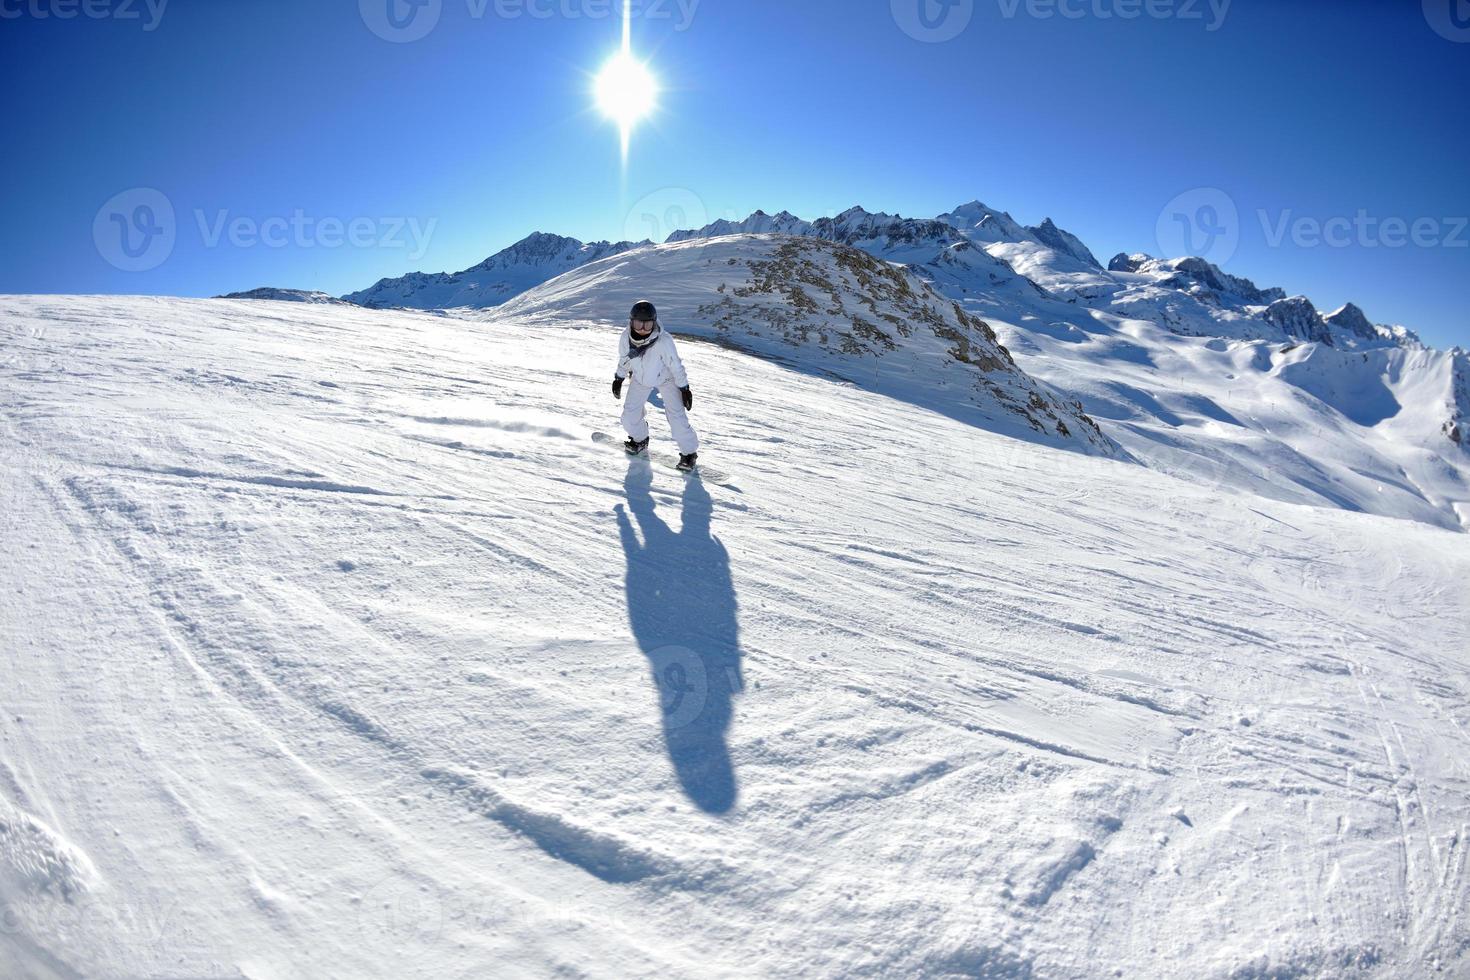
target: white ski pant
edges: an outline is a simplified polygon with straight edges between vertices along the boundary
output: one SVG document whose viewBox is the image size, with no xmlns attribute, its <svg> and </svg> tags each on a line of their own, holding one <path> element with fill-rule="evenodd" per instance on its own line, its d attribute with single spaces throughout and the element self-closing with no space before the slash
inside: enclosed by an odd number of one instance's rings
<svg viewBox="0 0 1470 980">
<path fill-rule="evenodd" d="M 681 392 L 678 386 L 671 382 L 658 386 L 666 416 L 674 439 L 681 454 L 690 454 L 698 451 L 698 438 L 689 421 L 688 415 L 683 405 Z M 648 399 L 652 389 L 629 377 L 626 398 L 621 421 L 628 435 L 635 440 L 641 441 L 649 437 L 649 427 L 645 416 Z"/>
</svg>

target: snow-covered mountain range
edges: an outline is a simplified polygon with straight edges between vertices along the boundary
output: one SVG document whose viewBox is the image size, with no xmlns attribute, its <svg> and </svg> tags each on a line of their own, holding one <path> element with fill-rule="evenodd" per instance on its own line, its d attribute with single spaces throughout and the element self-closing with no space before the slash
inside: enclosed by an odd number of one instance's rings
<svg viewBox="0 0 1470 980">
<path fill-rule="evenodd" d="M 1464 381 L 1470 369 L 1465 351 L 1431 351 L 1405 328 L 1375 324 L 1352 303 L 1324 317 L 1308 299 L 1230 275 L 1200 258 L 1165 259 L 1119 255 L 1104 270 L 1082 243 L 1050 221 L 1027 228 L 1003 212 L 973 201 L 935 219 L 913 219 L 855 209 L 813 222 L 758 212 L 741 223 L 720 222 L 674 235 L 680 242 L 768 228 L 849 244 L 890 262 L 902 263 L 932 287 L 989 323 L 1023 369 L 1079 403 L 1133 458 L 1214 486 L 1455 526 L 1470 522 L 1470 458 L 1464 436 L 1470 405 Z"/>
<path fill-rule="evenodd" d="M 397 278 L 384 278 L 369 288 L 345 295 L 344 300 L 372 308 L 405 308 L 424 309 L 495 306 L 548 279 L 592 261 L 650 243 L 606 242 L 583 243 L 575 239 L 537 232 L 492 256 L 475 266 L 457 273 L 410 273 Z"/>
<path fill-rule="evenodd" d="M 255 289 L 225 294 L 215 297 L 219 299 L 234 299 L 263 300 L 317 304 L 333 304 L 352 305 L 350 301 L 332 296 L 326 292 L 274 287 L 260 287 Z"/>
<path fill-rule="evenodd" d="M 974 200 L 930 219 L 853 209 L 808 221 L 785 211 L 676 231 L 663 243 L 592 243 L 537 233 L 459 274 L 406 275 L 344 298 L 364 305 L 460 310 L 459 316 L 501 306 L 547 318 L 559 311 L 568 318 L 622 318 L 616 304 L 643 293 L 661 295 L 673 330 L 718 330 L 727 340 L 772 354 L 773 318 L 800 320 L 803 337 L 845 337 L 851 347 L 865 328 L 852 308 L 822 299 L 850 287 L 832 279 L 836 252 L 828 253 L 810 282 L 789 281 L 756 310 L 728 309 L 783 240 L 820 241 L 862 252 L 886 264 L 903 266 L 913 279 L 992 331 L 1021 372 L 1043 383 L 1054 401 L 1096 421 L 1109 444 L 1147 465 L 1220 487 L 1458 527 L 1470 522 L 1470 361 L 1463 350 L 1430 350 L 1406 327 L 1376 322 L 1352 302 L 1324 315 L 1309 298 L 1233 275 L 1198 257 L 1115 256 L 1104 266 L 1082 241 L 1049 219 L 1025 226 L 1003 211 Z M 720 252 L 739 275 L 688 275 L 695 255 L 666 247 L 727 238 Z M 937 393 L 930 401 L 958 404 L 942 380 L 925 387 L 921 365 L 951 371 L 950 359 L 918 357 L 913 378 L 887 389 Z M 908 354 L 880 359 L 891 383 Z M 830 362 L 831 347 L 821 340 L 811 348 Z"/>
</svg>

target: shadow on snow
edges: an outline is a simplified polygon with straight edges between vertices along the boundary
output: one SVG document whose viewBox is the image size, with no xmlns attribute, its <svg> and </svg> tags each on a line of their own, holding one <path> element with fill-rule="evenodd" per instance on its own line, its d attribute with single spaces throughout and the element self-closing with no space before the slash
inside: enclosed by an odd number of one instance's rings
<svg viewBox="0 0 1470 980">
<path fill-rule="evenodd" d="M 727 550 L 711 533 L 712 500 L 697 475 L 686 478 L 682 499 L 680 530 L 676 533 L 657 515 L 651 491 L 652 469 L 645 460 L 632 460 L 624 482 L 627 506 L 617 505 L 616 514 L 626 561 L 625 585 L 631 629 L 652 670 L 658 694 L 667 751 L 675 773 L 689 800 L 708 813 L 725 813 L 733 807 L 738 791 L 725 737 L 731 718 L 733 697 L 742 687 L 737 609 Z"/>
</svg>

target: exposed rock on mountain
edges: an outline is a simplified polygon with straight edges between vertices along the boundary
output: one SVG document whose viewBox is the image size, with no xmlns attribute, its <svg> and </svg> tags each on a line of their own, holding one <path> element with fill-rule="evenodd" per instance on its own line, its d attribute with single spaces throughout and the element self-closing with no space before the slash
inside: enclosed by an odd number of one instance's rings
<svg viewBox="0 0 1470 980">
<path fill-rule="evenodd" d="M 1263 315 L 1266 320 L 1279 328 L 1289 336 L 1302 341 L 1332 344 L 1332 334 L 1311 301 L 1302 295 L 1273 301 L 1266 309 Z"/>
<path fill-rule="evenodd" d="M 1026 230 L 1032 234 L 1040 243 L 1071 256 L 1096 269 L 1102 269 L 1101 265 L 1090 250 L 1075 236 L 1056 226 L 1048 216 L 1040 226 L 1028 226 Z"/>
</svg>

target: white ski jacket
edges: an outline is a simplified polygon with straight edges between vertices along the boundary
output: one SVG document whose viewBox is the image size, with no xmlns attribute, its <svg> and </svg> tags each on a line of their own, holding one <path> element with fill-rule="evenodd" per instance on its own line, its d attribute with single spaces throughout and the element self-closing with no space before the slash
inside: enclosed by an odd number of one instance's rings
<svg viewBox="0 0 1470 980">
<path fill-rule="evenodd" d="M 687 374 L 677 351 L 673 337 L 660 327 L 658 337 L 640 354 L 633 356 L 630 340 L 630 328 L 625 328 L 619 340 L 619 360 L 615 375 L 620 378 L 631 377 L 634 382 L 651 389 L 660 387 L 671 382 L 680 388 L 688 386 Z"/>
</svg>

